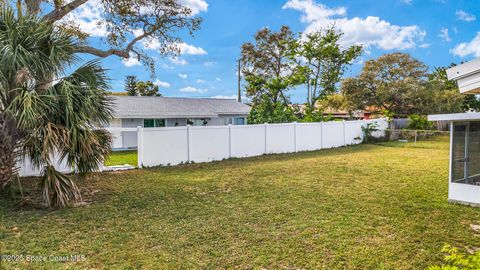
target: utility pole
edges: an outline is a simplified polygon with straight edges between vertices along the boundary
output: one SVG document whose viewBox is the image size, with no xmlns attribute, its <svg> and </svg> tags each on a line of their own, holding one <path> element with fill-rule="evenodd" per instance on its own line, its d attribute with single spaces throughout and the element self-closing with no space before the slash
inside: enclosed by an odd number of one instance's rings
<svg viewBox="0 0 480 270">
<path fill-rule="evenodd" d="M 237 67 L 238 79 L 237 77 L 238 81 L 238 94 L 237 101 L 240 102 L 241 102 L 241 70 L 240 72 L 241 66 L 241 61 L 239 58 Z"/>
</svg>

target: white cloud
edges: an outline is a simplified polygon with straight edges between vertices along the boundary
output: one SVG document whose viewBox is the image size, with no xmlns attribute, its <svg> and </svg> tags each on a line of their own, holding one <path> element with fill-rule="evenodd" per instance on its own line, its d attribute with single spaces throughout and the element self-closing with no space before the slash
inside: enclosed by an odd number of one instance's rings
<svg viewBox="0 0 480 270">
<path fill-rule="evenodd" d="M 450 52 L 451 53 L 457 56 L 464 57 L 470 55 L 472 55 L 476 57 L 480 57 L 480 32 L 478 32 L 475 38 L 470 41 L 471 42 L 466 42 L 458 44 L 455 48 L 451 49 Z"/>
<path fill-rule="evenodd" d="M 221 79 L 217 77 L 216 80 L 217 81 L 223 81 Z"/>
<path fill-rule="evenodd" d="M 185 55 L 204 55 L 208 54 L 207 51 L 200 47 L 198 47 L 182 42 L 183 43 L 178 43 L 177 45 L 180 51 L 180 54 Z M 164 46 L 157 38 L 144 38 L 141 42 L 141 44 L 146 48 L 144 49 L 153 50 L 158 50 Z M 138 29 L 134 31 L 133 31 L 135 36 L 139 36 L 139 35 L 143 34 L 143 30 Z"/>
<path fill-rule="evenodd" d="M 217 64 L 217 62 L 213 61 L 207 61 L 206 63 L 205 61 L 203 65 L 206 67 L 211 67 Z"/>
<path fill-rule="evenodd" d="M 418 46 L 421 48 L 428 48 L 432 45 L 429 43 L 423 43 Z"/>
<path fill-rule="evenodd" d="M 138 58 L 131 54 L 130 53 L 130 57 L 127 59 L 123 58 L 122 61 L 123 64 L 127 67 L 140 66 L 141 64 L 141 63 L 138 59 Z"/>
<path fill-rule="evenodd" d="M 194 55 L 205 55 L 208 53 L 202 48 L 193 46 L 186 43 L 182 43 L 180 44 L 179 45 L 181 53 L 181 54 Z"/>
<path fill-rule="evenodd" d="M 413 0 L 402 0 L 402 2 L 404 2 L 406 4 L 410 5 L 411 4 Z"/>
<path fill-rule="evenodd" d="M 442 28 L 439 35 L 444 41 L 449 42 L 451 41 L 451 39 L 449 35 L 449 29 L 447 28 Z"/>
<path fill-rule="evenodd" d="M 218 95 L 212 96 L 209 98 L 220 99 L 224 99 L 237 100 L 238 96 L 236 94 L 234 95 Z M 250 98 L 243 95 L 241 97 L 242 101 L 250 101 Z"/>
<path fill-rule="evenodd" d="M 187 65 L 188 63 L 185 59 L 181 59 L 177 57 L 170 57 L 169 59 L 173 64 L 180 65 Z"/>
<path fill-rule="evenodd" d="M 202 79 L 198 79 L 197 78 L 196 83 L 201 84 L 205 83 L 206 81 Z"/>
<path fill-rule="evenodd" d="M 170 87 L 170 83 L 161 81 L 162 80 L 157 79 L 154 83 L 156 85 L 160 87 L 166 88 Z"/>
<path fill-rule="evenodd" d="M 182 73 L 180 73 L 177 75 L 183 79 L 186 79 L 188 76 L 189 75 Z"/>
<path fill-rule="evenodd" d="M 201 12 L 206 12 L 208 8 L 208 4 L 203 0 L 179 0 L 179 3 L 191 9 L 192 11 L 192 15 L 195 15 Z"/>
<path fill-rule="evenodd" d="M 468 22 L 474 21 L 476 20 L 476 16 L 467 12 L 463 10 L 457 10 L 456 13 L 457 19 L 460 20 Z"/>
<path fill-rule="evenodd" d="M 198 93 L 200 94 L 205 93 L 209 90 L 205 89 L 199 89 L 191 86 L 187 86 L 187 87 L 182 88 L 179 90 L 180 92 L 189 93 Z"/>
<path fill-rule="evenodd" d="M 212 96 L 209 98 L 220 99 L 235 99 L 235 100 L 237 99 L 237 95 L 214 95 L 216 96 Z"/>
<path fill-rule="evenodd" d="M 77 25 L 81 31 L 85 32 L 91 36 L 98 37 L 105 37 L 107 34 L 107 29 L 106 24 L 102 16 L 104 12 L 103 5 L 100 0 L 90 0 L 65 16 L 62 20 L 58 21 L 58 23 L 73 23 Z"/>
<path fill-rule="evenodd" d="M 373 46 L 387 50 L 401 50 L 417 47 L 417 42 L 422 41 L 426 33 L 416 25 L 404 26 L 394 25 L 387 21 L 381 20 L 379 17 L 371 16 L 364 18 L 355 17 L 351 18 L 346 17 L 347 11 L 345 7 L 330 8 L 320 3 L 317 3 L 313 0 L 289 0 L 283 7 L 283 9 L 292 9 L 304 12 L 300 20 L 308 24 L 304 32 L 309 33 L 333 25 L 344 33 L 341 41 L 342 45 L 362 45 L 366 48 Z"/>
</svg>

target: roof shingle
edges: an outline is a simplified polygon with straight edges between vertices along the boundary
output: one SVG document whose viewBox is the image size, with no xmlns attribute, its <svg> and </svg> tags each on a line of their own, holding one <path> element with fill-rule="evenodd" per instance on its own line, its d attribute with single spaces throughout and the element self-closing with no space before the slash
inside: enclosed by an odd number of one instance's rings
<svg viewBox="0 0 480 270">
<path fill-rule="evenodd" d="M 250 108 L 248 105 L 229 99 L 197 98 L 184 98 L 162 97 L 128 96 L 114 96 L 112 99 L 114 103 L 115 118 L 178 118 L 201 117 L 217 117 L 220 115 L 248 115 Z"/>
</svg>

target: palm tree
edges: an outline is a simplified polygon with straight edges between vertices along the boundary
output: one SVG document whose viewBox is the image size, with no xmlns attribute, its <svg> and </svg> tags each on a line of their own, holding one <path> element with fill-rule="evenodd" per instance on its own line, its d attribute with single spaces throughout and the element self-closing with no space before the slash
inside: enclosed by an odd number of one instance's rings
<svg viewBox="0 0 480 270">
<path fill-rule="evenodd" d="M 3 187 L 16 176 L 16 164 L 19 159 L 30 158 L 34 166 L 44 170 L 40 181 L 44 202 L 50 206 L 65 207 L 81 197 L 73 178 L 56 171 L 53 165 L 53 159 L 66 160 L 79 176 L 97 170 L 111 149 L 111 137 L 107 131 L 95 128 L 106 125 L 112 116 L 112 111 L 107 93 L 108 81 L 105 72 L 96 60 L 88 62 L 67 75 L 67 71 L 78 65 L 80 60 L 74 52 L 79 44 L 72 34 L 61 29 L 32 15 L 23 15 L 5 7 L 0 13 L 0 187 Z"/>
</svg>

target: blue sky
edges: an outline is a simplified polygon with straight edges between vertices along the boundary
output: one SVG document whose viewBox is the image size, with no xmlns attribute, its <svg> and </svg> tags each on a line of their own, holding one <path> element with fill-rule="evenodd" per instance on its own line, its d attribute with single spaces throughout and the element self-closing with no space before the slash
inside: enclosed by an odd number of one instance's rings
<svg viewBox="0 0 480 270">
<path fill-rule="evenodd" d="M 123 82 L 126 75 L 136 75 L 139 79 L 157 81 L 164 96 L 201 97 L 228 97 L 236 95 L 236 60 L 239 56 L 241 43 L 252 41 L 255 32 L 265 26 L 277 31 L 281 25 L 288 25 L 296 32 L 314 31 L 320 27 L 334 24 L 346 33 L 342 42 L 346 45 L 355 44 L 364 44 L 365 52 L 350 69 L 346 76 L 358 74 L 364 61 L 386 53 L 397 51 L 406 52 L 421 60 L 431 67 L 447 65 L 480 57 L 480 1 L 452 0 L 362 0 L 315 0 L 179 0 L 192 8 L 197 15 L 203 18 L 202 28 L 193 37 L 185 36 L 181 54 L 177 59 L 163 58 L 156 59 L 156 71 L 155 78 L 151 78 L 148 70 L 134 60 L 125 62 L 114 55 L 101 61 L 109 70 L 113 91 L 123 91 Z M 82 28 L 93 33 L 91 41 L 97 43 L 101 41 L 102 31 L 92 28 L 92 23 L 97 19 L 99 11 L 95 6 L 84 5 L 75 15 Z M 305 89 L 301 87 L 288 92 L 294 102 L 304 102 L 306 97 Z M 158 53 L 147 46 L 150 56 L 157 58 Z"/>
</svg>

